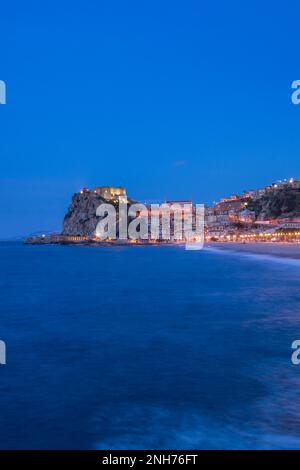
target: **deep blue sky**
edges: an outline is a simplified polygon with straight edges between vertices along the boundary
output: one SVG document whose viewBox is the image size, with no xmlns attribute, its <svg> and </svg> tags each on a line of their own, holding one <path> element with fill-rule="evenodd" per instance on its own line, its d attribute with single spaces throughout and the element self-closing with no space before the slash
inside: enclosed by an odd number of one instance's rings
<svg viewBox="0 0 300 470">
<path fill-rule="evenodd" d="M 138 199 L 191 198 L 197 202 L 210 202 L 224 195 L 267 184 L 274 180 L 292 176 L 300 177 L 300 106 L 291 105 L 291 81 L 300 79 L 299 60 L 299 7 L 296 2 L 250 1 L 179 1 L 173 0 L 129 1 L 46 1 L 2 1 L 0 16 L 0 78 L 7 82 L 7 105 L 0 107 L 0 238 L 41 230 L 55 230 L 60 228 L 61 220 L 73 193 L 83 186 L 108 185 L 125 185 L 130 196 Z"/>
</svg>

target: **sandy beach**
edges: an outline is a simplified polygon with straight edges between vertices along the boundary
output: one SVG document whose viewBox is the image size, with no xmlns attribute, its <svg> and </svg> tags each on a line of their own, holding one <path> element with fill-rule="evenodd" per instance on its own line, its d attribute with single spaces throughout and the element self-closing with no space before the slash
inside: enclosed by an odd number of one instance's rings
<svg viewBox="0 0 300 470">
<path fill-rule="evenodd" d="M 223 250 L 229 250 L 247 253 L 252 254 L 256 254 L 272 256 L 284 258 L 296 259 L 300 259 L 300 244 L 294 243 L 262 243 L 242 243 L 228 242 L 224 243 L 218 242 L 211 242 L 206 244 L 206 248 L 211 248 Z"/>
</svg>

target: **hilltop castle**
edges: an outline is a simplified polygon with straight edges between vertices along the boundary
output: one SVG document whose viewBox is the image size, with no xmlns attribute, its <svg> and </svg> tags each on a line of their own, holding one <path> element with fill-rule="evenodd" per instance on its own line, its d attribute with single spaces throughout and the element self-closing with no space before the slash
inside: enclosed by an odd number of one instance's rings
<svg viewBox="0 0 300 470">
<path fill-rule="evenodd" d="M 127 198 L 126 189 L 122 187 L 102 186 L 98 186 L 91 190 L 86 188 L 84 188 L 80 191 L 80 195 L 81 194 L 93 193 L 108 201 L 123 201 L 123 199 L 125 203 Z"/>
</svg>

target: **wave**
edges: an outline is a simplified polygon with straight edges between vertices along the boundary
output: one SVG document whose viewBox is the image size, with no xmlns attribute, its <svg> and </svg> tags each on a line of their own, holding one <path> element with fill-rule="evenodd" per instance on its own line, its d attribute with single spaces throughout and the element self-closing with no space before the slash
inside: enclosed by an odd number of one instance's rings
<svg viewBox="0 0 300 470">
<path fill-rule="evenodd" d="M 224 249 L 220 248 L 204 247 L 203 251 L 212 253 L 221 254 L 225 256 L 236 256 L 246 258 L 250 260 L 259 261 L 271 261 L 276 263 L 292 265 L 293 266 L 300 267 L 300 259 L 283 256 L 278 255 L 266 254 L 258 254 L 249 252 L 245 252 L 233 249 Z"/>
</svg>

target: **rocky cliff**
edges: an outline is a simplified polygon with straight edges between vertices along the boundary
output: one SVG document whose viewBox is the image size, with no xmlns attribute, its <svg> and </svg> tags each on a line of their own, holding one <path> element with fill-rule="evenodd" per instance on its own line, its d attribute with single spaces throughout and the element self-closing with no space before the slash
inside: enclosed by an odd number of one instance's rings
<svg viewBox="0 0 300 470">
<path fill-rule="evenodd" d="M 248 207 L 255 211 L 257 220 L 264 220 L 282 218 L 289 218 L 300 217 L 300 189 L 287 188 L 283 189 L 275 189 L 266 193 L 265 195 L 254 203 L 250 201 Z"/>
<path fill-rule="evenodd" d="M 92 191 L 87 191 L 83 192 L 77 193 L 73 195 L 71 204 L 64 219 L 62 235 L 77 236 L 93 236 L 99 219 L 96 215 L 96 211 L 99 205 L 108 201 Z"/>
</svg>

